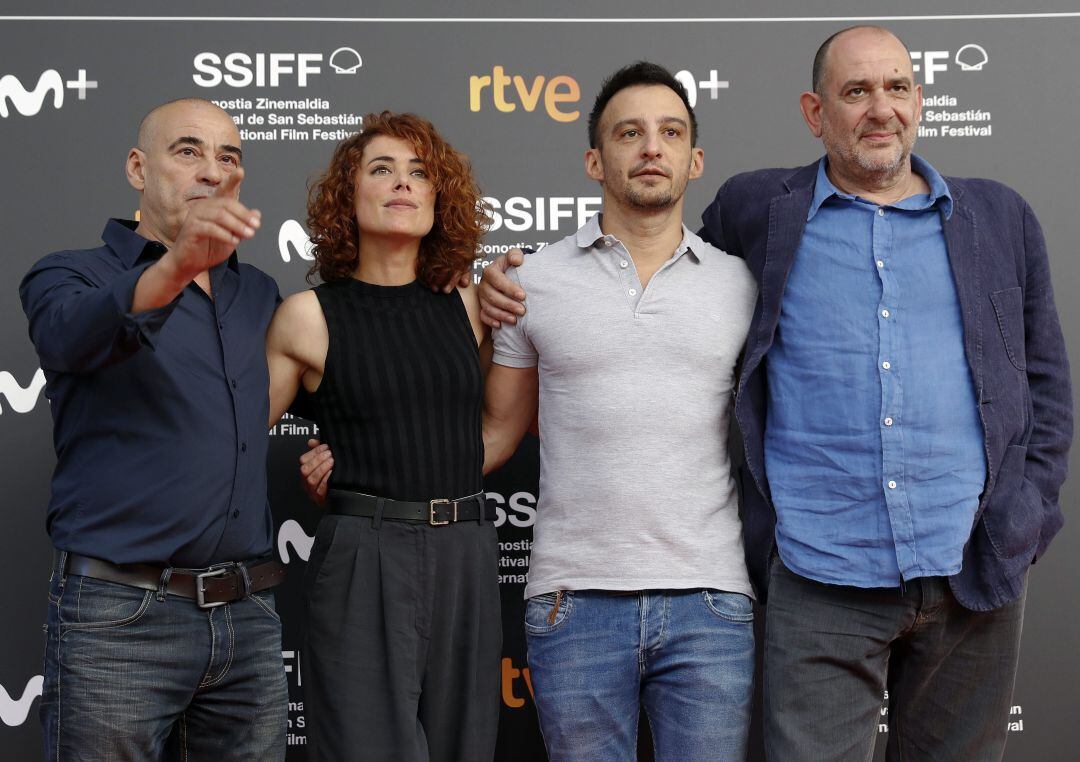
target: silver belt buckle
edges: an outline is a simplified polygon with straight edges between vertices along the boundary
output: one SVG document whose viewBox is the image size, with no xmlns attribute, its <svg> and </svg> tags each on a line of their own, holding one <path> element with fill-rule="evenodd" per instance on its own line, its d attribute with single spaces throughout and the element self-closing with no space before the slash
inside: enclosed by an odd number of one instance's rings
<svg viewBox="0 0 1080 762">
<path fill-rule="evenodd" d="M 223 576 L 231 570 L 227 567 L 220 567 L 207 570 L 197 575 L 195 584 L 197 605 L 201 609 L 210 609 L 225 605 L 227 601 L 213 602 L 207 603 L 205 599 L 205 591 L 203 583 L 204 579 Z"/>
</svg>

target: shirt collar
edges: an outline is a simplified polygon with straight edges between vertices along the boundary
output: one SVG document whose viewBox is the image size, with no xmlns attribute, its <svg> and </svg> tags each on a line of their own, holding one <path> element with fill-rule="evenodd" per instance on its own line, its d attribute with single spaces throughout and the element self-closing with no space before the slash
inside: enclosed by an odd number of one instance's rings
<svg viewBox="0 0 1080 762">
<path fill-rule="evenodd" d="M 608 240 L 615 242 L 619 240 L 612 236 L 605 235 L 601 228 L 601 222 L 602 212 L 597 212 L 575 233 L 575 243 L 584 253 L 597 247 L 599 243 Z M 672 258 L 677 259 L 685 253 L 689 252 L 694 260 L 699 262 L 706 248 L 705 241 L 687 228 L 682 224 L 683 237 Z"/>
<path fill-rule="evenodd" d="M 160 242 L 147 239 L 135 232 L 139 222 L 131 220 L 112 218 L 107 222 L 101 238 L 113 251 L 129 270 L 141 261 L 159 259 L 168 249 Z M 238 272 L 238 260 L 235 250 L 227 261 L 229 268 Z"/>
<path fill-rule="evenodd" d="M 915 154 L 911 154 L 912 170 L 923 178 L 930 187 L 926 202 L 916 206 L 907 203 L 907 198 L 889 206 L 905 209 L 927 209 L 938 206 L 946 219 L 950 218 L 953 210 L 953 199 L 944 178 L 926 161 Z M 826 157 L 822 157 L 819 162 L 814 193 L 807 217 L 807 221 L 813 218 L 823 203 L 833 196 L 847 200 L 855 200 L 855 196 L 841 192 L 829 179 L 826 171 L 827 161 Z"/>
</svg>

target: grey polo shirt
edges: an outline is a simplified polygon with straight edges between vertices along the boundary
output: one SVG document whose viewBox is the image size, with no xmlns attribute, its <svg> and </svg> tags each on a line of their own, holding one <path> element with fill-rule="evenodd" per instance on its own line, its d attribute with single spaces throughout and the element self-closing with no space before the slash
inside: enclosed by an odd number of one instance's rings
<svg viewBox="0 0 1080 762">
<path fill-rule="evenodd" d="M 540 486 L 526 598 L 555 590 L 613 590 L 710 588 L 753 595 L 745 566 L 735 484 L 731 476 L 727 439 L 736 361 L 744 342 L 756 298 L 756 286 L 744 262 L 711 246 L 684 227 L 682 243 L 643 289 L 626 248 L 615 237 L 603 235 L 598 214 L 576 233 L 529 256 L 522 266 L 509 272 L 527 291 L 526 316 L 494 332 L 494 362 L 509 367 L 539 367 Z"/>
</svg>

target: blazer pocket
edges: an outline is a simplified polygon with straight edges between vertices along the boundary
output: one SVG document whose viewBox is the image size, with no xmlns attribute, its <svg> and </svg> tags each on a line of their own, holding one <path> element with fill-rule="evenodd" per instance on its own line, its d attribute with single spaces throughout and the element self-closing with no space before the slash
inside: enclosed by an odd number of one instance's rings
<svg viewBox="0 0 1080 762">
<path fill-rule="evenodd" d="M 1017 370 L 1024 371 L 1026 367 L 1024 336 L 1023 303 L 1023 295 L 1021 287 L 1015 287 L 991 293 L 990 298 L 994 309 L 995 315 L 1009 359 Z"/>
<path fill-rule="evenodd" d="M 1024 476 L 1027 447 L 1012 444 L 1007 449 L 997 476 L 996 482 L 983 516 L 984 525 L 995 554 L 1002 559 L 1011 559 L 1027 553 L 1033 556 L 1042 526 L 1042 499 L 1036 488 Z"/>
</svg>

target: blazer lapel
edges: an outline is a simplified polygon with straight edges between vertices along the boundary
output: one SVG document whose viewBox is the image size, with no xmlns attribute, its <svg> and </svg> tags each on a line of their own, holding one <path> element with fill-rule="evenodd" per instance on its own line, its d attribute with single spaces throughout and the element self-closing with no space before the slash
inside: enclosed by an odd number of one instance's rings
<svg viewBox="0 0 1080 762">
<path fill-rule="evenodd" d="M 797 171 L 785 181 L 787 193 L 776 196 L 770 201 L 766 249 L 760 285 L 762 312 L 754 335 L 755 345 L 750 365 L 756 366 L 772 344 L 779 318 L 782 297 L 801 237 L 805 228 L 807 214 L 812 200 L 817 169 L 817 162 Z"/>
<path fill-rule="evenodd" d="M 953 199 L 953 214 L 947 219 L 942 215 L 942 224 L 948 256 L 960 307 L 964 334 L 965 353 L 976 388 L 978 399 L 982 400 L 983 388 L 980 351 L 982 344 L 982 326 L 979 317 L 979 296 L 982 292 L 980 283 L 981 277 L 978 261 L 979 252 L 974 211 L 964 203 L 962 197 L 963 191 L 948 183 Z"/>
</svg>

